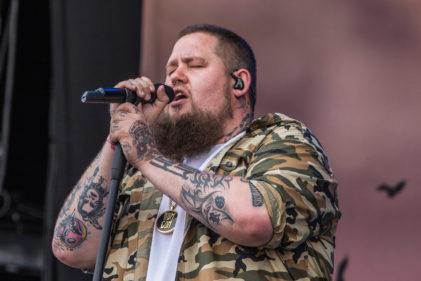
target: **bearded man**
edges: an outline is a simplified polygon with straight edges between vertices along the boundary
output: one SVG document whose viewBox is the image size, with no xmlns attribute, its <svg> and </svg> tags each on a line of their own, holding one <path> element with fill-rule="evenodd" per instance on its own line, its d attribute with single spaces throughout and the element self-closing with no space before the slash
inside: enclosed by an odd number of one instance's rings
<svg viewBox="0 0 421 281">
<path fill-rule="evenodd" d="M 127 88 L 137 93 L 140 98 L 148 100 L 152 91 L 157 91 L 157 100 L 152 104 L 124 104 L 111 106 L 110 133 L 101 151 L 84 173 L 66 201 L 58 218 L 52 246 L 54 254 L 64 263 L 77 268 L 90 268 L 94 266 L 103 221 L 102 212 L 80 212 L 80 202 L 91 202 L 85 198 L 91 189 L 102 195 L 101 210 L 106 204 L 114 144 L 120 143 L 128 163 L 120 188 L 108 257 L 103 275 L 106 280 L 330 280 L 333 269 L 334 234 L 340 214 L 337 203 L 336 184 L 322 146 L 305 125 L 282 114 L 274 113 L 252 120 L 256 98 L 256 65 L 253 52 L 248 43 L 232 31 L 212 25 L 192 25 L 181 31 L 166 65 L 166 84 L 173 88 L 176 96 L 170 104 L 162 85 L 156 90 L 152 81 L 145 76 L 120 82 L 116 87 Z M 68 243 L 69 237 L 77 242 Z"/>
</svg>

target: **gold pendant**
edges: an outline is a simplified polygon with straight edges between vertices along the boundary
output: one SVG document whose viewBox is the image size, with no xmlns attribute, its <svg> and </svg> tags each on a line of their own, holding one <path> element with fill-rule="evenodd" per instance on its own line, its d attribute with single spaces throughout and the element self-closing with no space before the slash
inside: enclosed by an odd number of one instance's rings
<svg viewBox="0 0 421 281">
<path fill-rule="evenodd" d="M 172 233 L 175 227 L 176 223 L 177 216 L 177 212 L 173 210 L 167 210 L 158 217 L 157 222 L 157 230 L 162 233 L 167 234 Z"/>
</svg>

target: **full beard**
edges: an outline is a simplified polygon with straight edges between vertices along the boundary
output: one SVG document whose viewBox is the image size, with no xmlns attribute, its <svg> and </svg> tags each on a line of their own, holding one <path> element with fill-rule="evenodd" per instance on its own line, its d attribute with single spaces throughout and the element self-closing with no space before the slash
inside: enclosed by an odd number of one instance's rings
<svg viewBox="0 0 421 281">
<path fill-rule="evenodd" d="M 224 106 L 216 113 L 212 113 L 207 111 L 197 109 L 193 107 L 192 112 L 181 116 L 176 120 L 172 120 L 167 113 L 162 113 L 158 119 L 152 127 L 154 138 L 158 149 L 163 155 L 176 161 L 180 161 L 185 157 L 191 157 L 209 151 L 211 147 L 215 145 L 220 138 L 224 136 L 224 125 L 227 119 L 232 117 L 232 109 L 227 99 L 230 97 L 225 96 L 226 101 Z"/>
</svg>

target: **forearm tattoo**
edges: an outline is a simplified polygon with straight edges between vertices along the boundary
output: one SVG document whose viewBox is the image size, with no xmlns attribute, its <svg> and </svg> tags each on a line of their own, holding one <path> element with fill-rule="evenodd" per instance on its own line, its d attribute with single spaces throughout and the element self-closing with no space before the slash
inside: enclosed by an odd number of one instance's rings
<svg viewBox="0 0 421 281">
<path fill-rule="evenodd" d="M 83 242 L 86 238 L 88 233 L 86 225 L 80 220 L 75 217 L 75 211 L 73 213 L 65 217 L 60 221 L 58 222 L 58 226 L 56 227 L 55 234 L 56 238 L 61 242 L 59 243 L 55 243 L 56 247 L 58 247 L 62 249 L 66 249 L 71 251 L 79 247 Z"/>
<path fill-rule="evenodd" d="M 141 161 L 144 160 L 150 160 L 157 152 L 156 146 L 150 129 L 148 125 L 144 121 L 136 120 L 132 125 L 129 131 L 130 136 L 132 136 L 133 140 L 132 144 L 136 149 L 137 160 Z"/>
<path fill-rule="evenodd" d="M 194 215 L 209 227 L 213 229 L 223 221 L 225 221 L 231 224 L 235 222 L 233 219 L 226 204 L 224 191 L 229 189 L 232 177 L 211 174 L 199 171 L 183 164 L 176 163 L 164 157 L 160 156 L 155 158 L 151 162 L 151 164 L 175 175 L 185 180 L 180 195 L 182 207 L 188 212 Z"/>
<path fill-rule="evenodd" d="M 96 175 L 99 169 L 97 168 L 95 171 L 93 176 L 87 179 L 83 190 L 79 198 L 77 206 L 77 210 L 80 215 L 84 221 L 88 222 L 92 225 L 97 229 L 101 230 L 102 226 L 99 224 L 98 219 L 104 215 L 105 211 L 105 198 L 108 194 L 105 189 L 104 182 L 105 181 L 102 176 L 96 177 Z"/>
<path fill-rule="evenodd" d="M 72 191 L 69 195 L 58 216 L 57 225 L 56 224 L 54 235 L 57 238 L 54 242 L 54 246 L 62 250 L 68 250 L 72 251 L 80 246 L 86 238 L 88 233 L 86 225 L 80 220 L 75 217 L 75 209 L 70 213 L 71 206 L 75 199 L 76 193 L 82 188 L 78 184 Z"/>
<path fill-rule="evenodd" d="M 57 241 L 53 244 L 63 250 L 69 250 L 71 251 L 77 248 L 86 240 L 89 233 L 88 227 L 84 222 L 88 222 L 97 229 L 102 229 L 102 227 L 97 220 L 104 215 L 105 209 L 105 199 L 109 193 L 105 191 L 104 182 L 104 178 L 98 175 L 99 169 L 97 166 L 92 176 L 87 178 L 83 186 L 83 187 L 79 184 L 75 187 L 69 196 L 59 214 L 54 235 L 56 236 Z M 76 209 L 70 210 L 76 198 L 76 194 L 81 191 Z M 77 213 L 82 218 L 80 219 L 76 217 Z"/>
</svg>

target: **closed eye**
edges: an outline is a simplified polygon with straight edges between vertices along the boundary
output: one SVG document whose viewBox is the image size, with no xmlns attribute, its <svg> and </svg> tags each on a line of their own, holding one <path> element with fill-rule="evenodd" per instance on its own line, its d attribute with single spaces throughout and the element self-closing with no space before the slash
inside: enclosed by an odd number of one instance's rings
<svg viewBox="0 0 421 281">
<path fill-rule="evenodd" d="M 168 70 L 167 69 L 166 75 L 169 76 L 175 71 L 175 67 L 174 69 Z"/>
<path fill-rule="evenodd" d="M 203 58 L 199 57 L 191 57 L 189 58 L 185 58 L 184 61 L 188 66 L 194 68 L 198 68 L 205 67 L 207 65 L 207 61 Z"/>
</svg>

